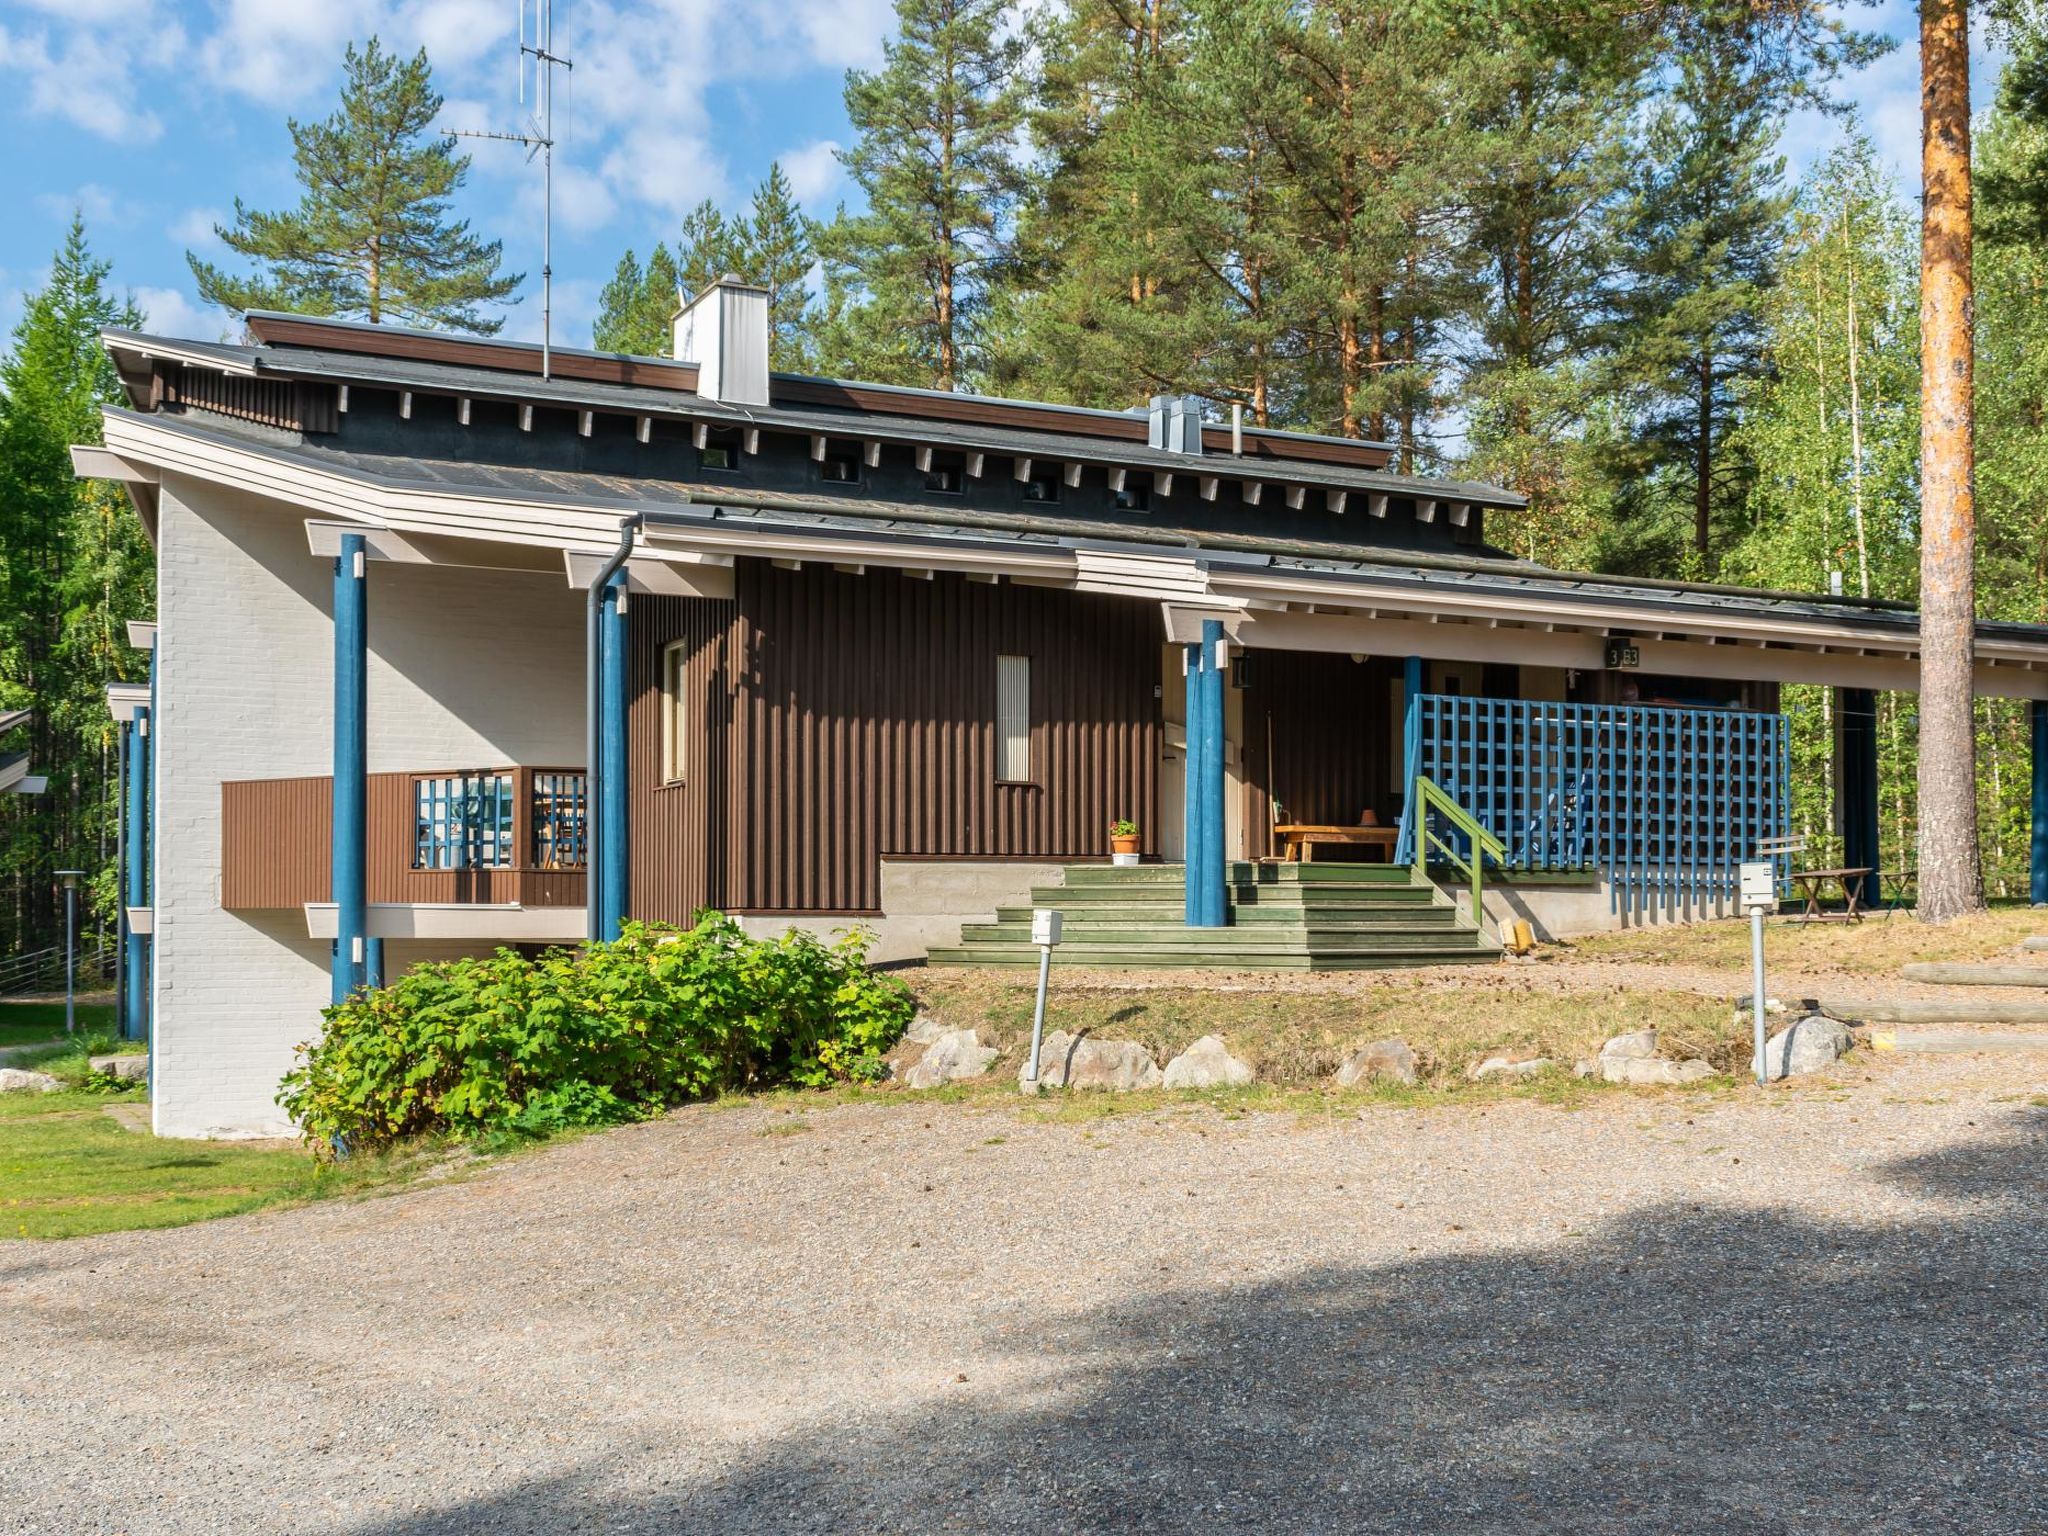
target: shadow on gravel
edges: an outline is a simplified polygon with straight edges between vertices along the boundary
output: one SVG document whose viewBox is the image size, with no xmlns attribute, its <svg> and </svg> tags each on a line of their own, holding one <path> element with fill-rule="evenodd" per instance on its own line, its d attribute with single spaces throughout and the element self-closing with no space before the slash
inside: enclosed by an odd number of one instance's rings
<svg viewBox="0 0 2048 1536">
<path fill-rule="evenodd" d="M 816 1435 L 764 1442 L 714 1483 L 659 1491 L 663 1447 L 623 1448 L 617 1462 L 455 1509 L 372 1527 L 381 1536 L 583 1530 L 722 1532 L 1892 1532 L 2016 1532 L 2048 1529 L 2048 1114 L 2031 1110 L 1975 1146 L 1885 1169 L 1895 1182 L 1950 1209 L 1899 1226 L 1831 1225 L 1673 1205 L 1598 1229 L 1557 1249 L 1319 1272 L 1286 1285 L 1144 1294 L 1062 1333 L 1047 1326 L 1016 1339 L 1059 1380 L 1056 1405 L 1005 1406 L 957 1384 L 958 1400 Z M 949 1307 L 938 1295 L 911 1304 L 899 1324 L 943 1328 Z"/>
</svg>

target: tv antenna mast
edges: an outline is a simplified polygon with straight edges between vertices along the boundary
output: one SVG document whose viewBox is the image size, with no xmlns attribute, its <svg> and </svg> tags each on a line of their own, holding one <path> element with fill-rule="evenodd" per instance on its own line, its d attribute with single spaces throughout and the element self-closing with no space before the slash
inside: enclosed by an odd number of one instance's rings
<svg viewBox="0 0 2048 1536">
<path fill-rule="evenodd" d="M 518 90 L 520 105 L 526 107 L 529 66 L 533 75 L 534 111 L 527 114 L 524 132 L 458 131 L 455 136 L 509 142 L 526 147 L 528 164 L 539 154 L 543 164 L 542 379 L 551 379 L 551 290 L 552 152 L 555 143 L 552 116 L 554 69 L 574 70 L 572 60 L 553 51 L 552 0 L 518 0 Z M 529 3 L 532 11 L 532 33 L 529 41 Z"/>
</svg>

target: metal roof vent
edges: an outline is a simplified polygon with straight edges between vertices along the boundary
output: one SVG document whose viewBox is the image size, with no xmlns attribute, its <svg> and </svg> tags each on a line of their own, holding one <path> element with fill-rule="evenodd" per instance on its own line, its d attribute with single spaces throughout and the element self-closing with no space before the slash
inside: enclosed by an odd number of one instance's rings
<svg viewBox="0 0 2048 1536">
<path fill-rule="evenodd" d="M 1148 445 L 1153 448 L 1194 455 L 1203 454 L 1202 427 L 1202 402 L 1200 397 L 1181 395 L 1155 395 L 1150 402 L 1148 417 Z"/>
<path fill-rule="evenodd" d="M 728 275 L 709 285 L 693 299 L 684 302 L 674 321 L 672 352 L 676 360 L 696 362 L 699 369 L 697 393 L 704 398 L 735 405 L 766 406 L 769 402 L 769 311 L 767 290 Z"/>
</svg>

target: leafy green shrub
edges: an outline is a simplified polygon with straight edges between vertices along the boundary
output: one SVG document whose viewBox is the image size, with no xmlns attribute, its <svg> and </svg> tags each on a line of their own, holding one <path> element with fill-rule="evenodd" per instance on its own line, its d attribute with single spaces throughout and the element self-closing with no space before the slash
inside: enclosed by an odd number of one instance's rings
<svg viewBox="0 0 2048 1536">
<path fill-rule="evenodd" d="M 879 1076 L 881 1055 L 906 1029 L 914 1006 L 902 984 L 865 968 L 867 936 L 856 931 L 829 945 L 802 931 L 767 940 L 750 939 L 730 917 L 708 912 L 687 932 L 628 923 L 618 941 L 577 951 L 551 950 L 533 961 L 505 948 L 488 957 L 419 965 L 382 990 L 367 990 L 325 1012 L 326 1030 L 284 1082 L 278 1101 L 308 1136 L 325 1146 L 366 1147 L 427 1133 L 544 1135 L 564 1128 L 620 1123 L 711 1093 L 778 1083 L 809 1085 Z"/>
</svg>

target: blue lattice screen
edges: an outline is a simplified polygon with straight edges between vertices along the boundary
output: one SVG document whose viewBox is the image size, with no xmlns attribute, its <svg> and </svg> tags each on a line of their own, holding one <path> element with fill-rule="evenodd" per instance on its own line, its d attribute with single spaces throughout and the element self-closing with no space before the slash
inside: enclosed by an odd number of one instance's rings
<svg viewBox="0 0 2048 1536">
<path fill-rule="evenodd" d="M 1617 910 L 1636 912 L 1732 895 L 1738 887 L 1737 866 L 1766 839 L 1784 836 L 1787 823 L 1787 736 L 1783 715 L 1747 711 L 1573 704 L 1424 694 L 1416 698 L 1409 771 L 1430 777 L 1507 845 L 1506 869 L 1526 871 L 1607 870 Z M 1402 857 L 1412 845 L 1412 829 L 1404 827 Z"/>
<path fill-rule="evenodd" d="M 511 776 L 486 774 L 415 780 L 415 839 L 414 868 L 439 870 L 502 867 L 513 864 L 514 788 Z"/>
</svg>

